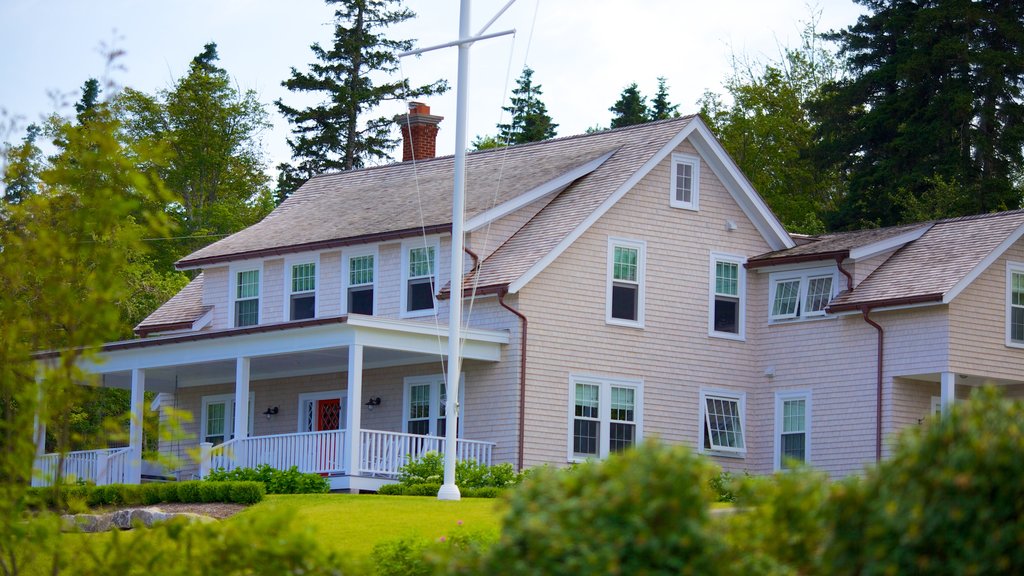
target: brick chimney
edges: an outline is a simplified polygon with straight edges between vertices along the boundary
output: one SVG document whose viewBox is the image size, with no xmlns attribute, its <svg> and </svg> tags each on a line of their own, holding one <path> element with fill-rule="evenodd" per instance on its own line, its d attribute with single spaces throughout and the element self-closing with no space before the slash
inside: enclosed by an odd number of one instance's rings
<svg viewBox="0 0 1024 576">
<path fill-rule="evenodd" d="M 429 159 L 435 157 L 436 139 L 439 121 L 444 120 L 442 116 L 430 115 L 430 108 L 425 104 L 418 102 L 409 102 L 409 114 L 395 116 L 395 122 L 401 126 L 403 141 L 403 156 L 402 161 Z"/>
</svg>

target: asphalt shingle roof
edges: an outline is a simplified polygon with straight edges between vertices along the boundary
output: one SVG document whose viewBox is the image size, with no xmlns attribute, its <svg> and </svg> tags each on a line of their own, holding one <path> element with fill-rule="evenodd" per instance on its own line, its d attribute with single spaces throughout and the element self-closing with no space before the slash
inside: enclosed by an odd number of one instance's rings
<svg viewBox="0 0 1024 576">
<path fill-rule="evenodd" d="M 134 328 L 135 332 L 141 335 L 153 332 L 173 329 L 180 324 L 186 324 L 190 325 L 209 311 L 213 306 L 203 306 L 203 282 L 204 277 L 201 272 L 185 287 L 169 300 L 148 316 Z"/>
</svg>

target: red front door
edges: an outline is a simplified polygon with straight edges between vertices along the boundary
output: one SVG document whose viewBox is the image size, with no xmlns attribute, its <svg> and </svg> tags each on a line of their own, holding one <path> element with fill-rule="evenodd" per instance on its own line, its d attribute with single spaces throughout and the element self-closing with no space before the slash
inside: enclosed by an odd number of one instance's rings
<svg viewBox="0 0 1024 576">
<path fill-rule="evenodd" d="M 336 430 L 340 429 L 340 399 L 330 399 L 318 400 L 316 405 L 317 421 L 317 431 L 332 430 Z"/>
</svg>

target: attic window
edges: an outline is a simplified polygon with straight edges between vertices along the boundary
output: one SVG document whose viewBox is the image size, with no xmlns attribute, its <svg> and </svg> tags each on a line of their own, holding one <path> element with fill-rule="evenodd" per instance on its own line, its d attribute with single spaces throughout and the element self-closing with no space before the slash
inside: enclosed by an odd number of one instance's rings
<svg viewBox="0 0 1024 576">
<path fill-rule="evenodd" d="M 700 161 L 699 157 L 689 154 L 676 153 L 672 155 L 671 180 L 671 189 L 670 206 L 683 209 L 698 210 Z"/>
</svg>

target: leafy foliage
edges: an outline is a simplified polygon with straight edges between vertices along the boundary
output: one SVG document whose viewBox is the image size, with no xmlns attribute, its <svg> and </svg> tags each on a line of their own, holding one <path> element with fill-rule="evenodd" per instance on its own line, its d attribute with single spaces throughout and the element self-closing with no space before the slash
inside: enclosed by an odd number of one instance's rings
<svg viewBox="0 0 1024 576">
<path fill-rule="evenodd" d="M 471 489 L 482 488 L 505 488 L 519 484 L 523 476 L 515 471 L 511 464 L 506 463 L 487 466 L 474 460 L 458 460 L 456 464 L 455 482 L 458 487 Z M 427 484 L 440 486 L 443 480 L 444 468 L 444 458 L 439 452 L 430 451 L 414 461 L 410 456 L 410 461 L 399 469 L 399 483 L 404 486 L 411 486 Z"/>
<path fill-rule="evenodd" d="M 233 481 L 253 481 L 262 483 L 265 487 L 268 494 L 290 494 L 325 493 L 329 491 L 329 483 L 326 478 L 314 473 L 301 473 L 296 465 L 287 470 L 276 469 L 266 464 L 262 464 L 254 468 L 237 468 L 230 471 L 219 469 L 210 473 L 204 480 L 213 483 Z"/>
<path fill-rule="evenodd" d="M 36 124 L 30 124 L 20 145 L 10 147 L 4 151 L 6 162 L 1 180 L 4 187 L 3 195 L 0 199 L 3 203 L 17 204 L 24 198 L 37 192 L 39 185 L 39 177 L 44 165 L 43 154 L 37 142 L 42 133 L 40 126 Z"/>
<path fill-rule="evenodd" d="M 439 576 L 463 573 L 468 569 L 475 566 L 484 553 L 497 539 L 495 534 L 487 531 L 467 531 L 460 526 L 436 540 L 411 537 L 400 538 L 382 543 L 374 547 L 372 558 L 378 576 Z"/>
<path fill-rule="evenodd" d="M 817 165 L 809 153 L 817 144 L 817 125 L 807 108 L 824 83 L 837 77 L 838 69 L 835 59 L 821 43 L 816 30 L 816 18 L 805 24 L 799 48 L 783 48 L 781 59 L 763 64 L 734 59 L 733 71 L 724 84 L 733 103 L 726 105 L 719 95 L 707 91 L 701 100 L 701 113 L 731 156 L 789 231 L 805 233 L 825 232 L 825 215 L 834 209 L 841 186 L 838 173 L 830 167 Z"/>
<path fill-rule="evenodd" d="M 540 470 L 531 473 L 525 482 L 509 494 L 510 509 L 504 521 L 501 539 L 492 547 L 480 573 L 551 574 L 617 573 L 671 574 L 723 574 L 721 558 L 725 548 L 708 518 L 708 507 L 712 496 L 707 484 L 716 469 L 712 464 L 683 447 L 671 447 L 649 442 L 638 448 L 615 454 L 603 462 L 582 464 L 571 471 Z"/>
<path fill-rule="evenodd" d="M 367 118 L 384 101 L 415 98 L 447 91 L 447 83 L 443 80 L 412 88 L 406 80 L 377 82 L 376 78 L 395 73 L 398 69 L 397 53 L 412 48 L 412 40 L 392 40 L 384 35 L 387 28 L 415 17 L 415 13 L 396 0 L 325 0 L 330 5 L 336 5 L 333 43 L 326 48 L 314 43 L 311 49 L 316 60 L 305 73 L 292 68 L 291 77 L 282 84 L 292 92 L 322 94 L 323 102 L 301 109 L 287 105 L 280 99 L 275 102 L 280 112 L 293 126 L 289 142 L 296 165 L 284 163 L 279 166 L 278 200 L 282 201 L 311 176 L 330 170 L 349 170 L 362 167 L 366 162 L 386 157 L 398 142 L 392 137 L 393 121 L 386 117 Z"/>
<path fill-rule="evenodd" d="M 542 85 L 534 84 L 532 76 L 534 72 L 530 67 L 525 67 L 516 82 L 516 86 L 513 90 L 509 105 L 502 109 L 511 115 L 510 123 L 496 125 L 499 133 L 497 138 L 499 142 L 512 145 L 545 140 L 555 137 L 557 126 L 548 114 L 546 106 L 540 98 L 542 94 Z"/>
<path fill-rule="evenodd" d="M 854 25 L 827 36 L 838 43 L 850 76 L 828 82 L 814 103 L 821 141 L 815 152 L 820 165 L 840 167 L 849 183 L 846 195 L 829 225 L 835 229 L 903 223 L 915 216 L 902 199 L 907 195 L 916 200 L 927 200 L 937 186 L 955 183 L 960 192 L 952 203 L 934 205 L 931 211 L 947 217 L 1020 207 L 1022 198 L 1020 182 L 1024 151 L 1024 4 L 1006 0 L 959 1 L 859 0 L 868 10 Z"/>
<path fill-rule="evenodd" d="M 64 487 L 60 490 L 50 487 L 29 489 L 26 495 L 27 506 L 35 510 L 76 511 L 104 506 L 139 506 L 170 502 L 198 503 L 203 502 L 229 502 L 245 504 L 253 504 L 261 502 L 266 492 L 262 483 L 249 481 L 238 481 L 211 483 L 204 483 L 200 481 L 186 481 L 188 482 L 156 483 L 137 485 L 113 484 L 101 486 L 86 484 Z"/>
</svg>

